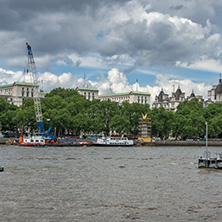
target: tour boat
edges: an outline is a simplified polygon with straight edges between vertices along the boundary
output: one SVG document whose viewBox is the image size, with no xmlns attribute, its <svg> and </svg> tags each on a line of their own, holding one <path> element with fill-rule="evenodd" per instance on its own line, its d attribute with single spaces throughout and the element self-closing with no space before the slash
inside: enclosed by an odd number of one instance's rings
<svg viewBox="0 0 222 222">
<path fill-rule="evenodd" d="M 45 139 L 42 135 L 34 135 L 30 137 L 23 137 L 23 141 L 20 142 L 20 146 L 27 146 L 40 147 L 44 147 L 46 146 Z"/>
<path fill-rule="evenodd" d="M 133 146 L 134 144 L 133 140 L 128 140 L 128 138 L 126 137 L 104 137 L 96 140 L 98 141 L 97 142 L 92 144 L 95 146 Z"/>
</svg>

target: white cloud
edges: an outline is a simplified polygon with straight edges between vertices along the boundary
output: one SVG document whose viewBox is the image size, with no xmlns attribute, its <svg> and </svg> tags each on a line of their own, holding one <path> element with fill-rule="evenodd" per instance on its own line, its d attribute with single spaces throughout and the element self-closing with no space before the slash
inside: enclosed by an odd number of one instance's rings
<svg viewBox="0 0 222 222">
<path fill-rule="evenodd" d="M 204 83 L 195 83 L 188 79 L 179 80 L 177 79 L 171 79 L 171 75 L 161 74 L 156 75 L 156 86 L 152 86 L 148 85 L 144 86 L 140 86 L 139 83 L 130 84 L 127 79 L 126 75 L 118 70 L 117 68 L 112 68 L 108 73 L 107 77 L 102 76 L 101 80 L 97 81 L 92 81 L 90 80 L 86 82 L 88 87 L 95 87 L 99 89 L 99 93 L 102 94 L 118 93 L 134 91 L 149 92 L 151 95 L 151 105 L 154 100 L 156 95 L 158 95 L 161 89 L 163 88 L 164 92 L 171 96 L 174 87 L 176 90 L 179 85 L 181 90 L 186 93 L 186 96 L 190 95 L 193 89 L 196 95 L 202 95 L 207 100 L 207 93 L 211 86 L 208 86 Z M 42 86 L 41 84 L 43 79 L 43 87 L 44 91 L 49 91 L 53 89 L 58 87 L 67 88 L 75 88 L 79 86 L 84 86 L 85 83 L 83 78 L 76 78 L 70 73 L 64 73 L 58 76 L 54 74 L 49 72 L 39 73 L 36 76 L 41 88 Z M 21 71 L 15 72 L 9 70 L 1 69 L 0 67 L 0 76 L 2 80 L 2 84 L 9 84 L 18 81 L 24 81 L 24 76 Z M 27 77 L 25 81 L 29 81 Z"/>
<path fill-rule="evenodd" d="M 222 65 L 219 60 L 209 59 L 208 59 L 204 56 L 203 55 L 200 59 L 191 64 L 186 63 L 182 63 L 178 62 L 177 65 L 179 67 L 181 67 L 189 69 L 198 70 L 202 70 L 206 71 L 219 73 L 222 69 Z"/>
</svg>

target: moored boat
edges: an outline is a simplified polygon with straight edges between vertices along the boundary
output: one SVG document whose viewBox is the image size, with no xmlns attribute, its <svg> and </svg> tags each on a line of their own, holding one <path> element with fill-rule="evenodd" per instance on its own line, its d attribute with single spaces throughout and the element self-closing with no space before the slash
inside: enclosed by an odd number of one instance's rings
<svg viewBox="0 0 222 222">
<path fill-rule="evenodd" d="M 19 145 L 22 146 L 40 147 L 44 147 L 47 146 L 45 142 L 45 138 L 41 135 L 34 135 L 30 137 L 23 137 L 23 141 L 21 141 Z"/>
<path fill-rule="evenodd" d="M 94 143 L 91 145 L 98 146 L 133 146 L 134 144 L 133 140 L 130 140 L 126 137 L 104 137 L 96 140 L 98 141 Z"/>
</svg>

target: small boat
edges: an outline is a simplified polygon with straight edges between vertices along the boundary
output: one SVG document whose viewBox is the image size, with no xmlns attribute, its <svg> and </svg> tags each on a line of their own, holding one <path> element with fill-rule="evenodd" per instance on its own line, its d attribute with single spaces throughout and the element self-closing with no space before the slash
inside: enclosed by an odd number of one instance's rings
<svg viewBox="0 0 222 222">
<path fill-rule="evenodd" d="M 45 142 L 45 138 L 41 135 L 34 135 L 30 137 L 23 137 L 23 141 L 21 141 L 19 145 L 22 146 L 41 147 L 45 147 L 47 146 Z"/>
<path fill-rule="evenodd" d="M 96 140 L 98 141 L 92 144 L 94 146 L 133 146 L 134 144 L 133 140 L 128 140 L 128 138 L 126 137 L 104 137 Z"/>
</svg>

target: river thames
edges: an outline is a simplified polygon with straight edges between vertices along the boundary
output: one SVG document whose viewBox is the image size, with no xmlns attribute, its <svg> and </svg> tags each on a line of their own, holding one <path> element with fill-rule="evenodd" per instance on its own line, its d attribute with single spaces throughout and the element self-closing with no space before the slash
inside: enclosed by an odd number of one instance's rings
<svg viewBox="0 0 222 222">
<path fill-rule="evenodd" d="M 0 166 L 4 167 L 5 171 L 0 173 L 0 216 L 0 221 L 21 222 L 59 222 L 63 221 L 94 222 L 128 222 L 133 221 L 168 222 L 204 221 L 217 222 L 222 220 L 222 170 L 197 169 L 197 158 L 205 152 L 205 147 L 80 147 L 32 148 L 2 145 L 0 149 Z M 222 151 L 222 147 L 209 147 L 211 153 Z"/>
</svg>

